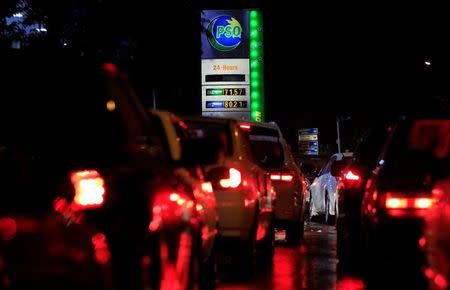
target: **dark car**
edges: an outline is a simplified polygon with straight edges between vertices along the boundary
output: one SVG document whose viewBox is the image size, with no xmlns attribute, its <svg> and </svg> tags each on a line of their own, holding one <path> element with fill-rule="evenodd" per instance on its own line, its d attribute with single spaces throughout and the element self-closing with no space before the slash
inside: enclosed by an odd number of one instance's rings
<svg viewBox="0 0 450 290">
<path fill-rule="evenodd" d="M 160 119 L 146 113 L 125 76 L 115 65 L 108 63 L 99 66 L 82 57 L 38 56 L 22 56 L 2 62 L 8 73 L 3 79 L 0 113 L 0 222 L 8 224 L 6 234 L 1 229 L 0 252 L 2 287 L 14 289 L 142 289 L 150 287 L 154 289 L 187 289 L 194 280 L 194 268 L 201 243 L 201 221 L 193 190 L 194 185 L 178 175 L 170 159 Z M 186 164 L 193 166 L 191 161 L 196 160 L 199 164 L 212 158 L 203 152 L 195 156 L 195 150 L 185 150 L 182 155 L 191 154 L 179 160 L 176 165 L 183 166 L 183 160 L 190 160 Z M 200 142 L 195 148 L 203 150 Z"/>
<path fill-rule="evenodd" d="M 278 125 L 273 122 L 266 123 L 262 122 L 246 122 L 241 124 L 241 129 L 251 146 L 251 150 L 259 166 L 267 171 L 276 193 L 276 204 L 274 214 L 274 225 L 279 230 L 286 230 L 286 239 L 289 243 L 298 244 L 304 236 L 304 216 L 307 190 L 308 190 L 305 176 L 295 161 L 288 143 L 284 138 Z"/>
<path fill-rule="evenodd" d="M 345 259 L 353 258 L 355 260 L 360 257 L 363 243 L 361 224 L 361 206 L 366 184 L 372 169 L 374 169 L 379 155 L 388 135 L 390 128 L 383 125 L 369 129 L 355 149 L 352 159 L 348 165 L 344 162 L 337 163 L 334 168 L 335 173 L 339 178 L 337 189 L 338 210 L 339 209 L 336 226 L 337 234 L 337 253 L 340 260 L 340 266 L 345 263 Z"/>
<path fill-rule="evenodd" d="M 427 213 L 425 220 L 424 236 L 419 241 L 419 245 L 424 251 L 427 258 L 426 268 L 424 266 L 424 273 L 427 278 L 429 290 L 440 289 L 448 289 L 450 284 L 448 274 L 450 267 L 450 180 L 450 176 L 438 181 L 437 181 L 432 190 L 432 194 L 435 199 L 432 207 Z M 448 139 L 448 150 L 450 153 L 450 141 Z M 450 139 L 450 134 L 447 136 Z"/>
<path fill-rule="evenodd" d="M 365 260 L 368 267 L 368 281 L 378 280 L 374 274 L 381 272 L 392 274 L 396 273 L 400 268 L 404 273 L 417 273 L 424 261 L 424 257 L 420 253 L 419 242 L 423 234 L 424 218 L 434 201 L 431 191 L 432 183 L 448 175 L 450 168 L 448 153 L 448 127 L 449 119 L 416 119 L 402 118 L 390 133 L 378 159 L 376 168 L 372 172 L 367 182 L 362 204 L 362 222 L 366 246 L 365 251 Z M 407 281 L 411 282 L 420 275 L 405 275 Z M 395 276 L 400 281 L 400 276 Z"/>
</svg>

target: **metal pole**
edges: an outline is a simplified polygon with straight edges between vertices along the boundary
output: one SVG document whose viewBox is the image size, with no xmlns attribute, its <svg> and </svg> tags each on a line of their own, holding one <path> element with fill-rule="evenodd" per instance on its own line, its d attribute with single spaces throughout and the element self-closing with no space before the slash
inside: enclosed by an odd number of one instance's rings
<svg viewBox="0 0 450 290">
<path fill-rule="evenodd" d="M 156 109 L 156 92 L 155 88 L 152 88 L 153 103 L 153 109 Z"/>
<path fill-rule="evenodd" d="M 341 146 L 340 141 L 341 143 L 340 136 L 340 130 L 339 123 L 339 119 L 337 116 L 336 121 L 337 134 L 337 138 L 336 142 L 338 147 L 338 153 L 341 153 Z"/>
</svg>

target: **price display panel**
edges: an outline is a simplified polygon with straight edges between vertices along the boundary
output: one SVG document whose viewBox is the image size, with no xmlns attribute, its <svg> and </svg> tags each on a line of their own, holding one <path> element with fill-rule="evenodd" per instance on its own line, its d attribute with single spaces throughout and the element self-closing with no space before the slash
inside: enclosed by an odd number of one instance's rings
<svg viewBox="0 0 450 290">
<path fill-rule="evenodd" d="M 229 101 L 206 101 L 206 108 L 223 109 L 230 109 L 247 108 L 248 106 L 247 101 L 241 101 L 231 100 Z"/>
</svg>

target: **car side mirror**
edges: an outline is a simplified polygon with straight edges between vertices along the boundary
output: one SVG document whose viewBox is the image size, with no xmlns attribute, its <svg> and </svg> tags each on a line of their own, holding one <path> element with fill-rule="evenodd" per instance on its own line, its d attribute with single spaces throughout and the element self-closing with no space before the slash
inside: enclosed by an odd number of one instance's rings
<svg viewBox="0 0 450 290">
<path fill-rule="evenodd" d="M 339 161 L 334 161 L 331 165 L 331 169 L 330 174 L 335 177 L 336 177 L 340 176 L 342 172 L 346 166 L 347 165 L 345 161 L 343 160 L 337 160 Z"/>
<path fill-rule="evenodd" d="M 190 167 L 197 166 L 202 166 L 217 163 L 219 156 L 223 150 L 220 142 L 218 138 L 210 137 L 201 138 L 189 139 L 184 140 L 182 144 L 182 151 L 181 158 L 179 162 L 180 166 Z"/>
</svg>

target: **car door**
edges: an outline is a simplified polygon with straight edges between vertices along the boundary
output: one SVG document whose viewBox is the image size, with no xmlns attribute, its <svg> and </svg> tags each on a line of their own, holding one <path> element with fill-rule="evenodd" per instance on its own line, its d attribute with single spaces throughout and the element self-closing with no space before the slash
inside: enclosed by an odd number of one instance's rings
<svg viewBox="0 0 450 290">
<path fill-rule="evenodd" d="M 318 176 L 311 185 L 311 195 L 312 193 L 311 199 L 312 203 L 311 204 L 311 215 L 324 214 L 325 212 L 325 205 L 327 201 L 325 199 L 325 191 L 327 187 L 330 177 L 332 177 L 330 173 L 331 169 L 331 164 L 336 160 L 336 156 L 332 156 L 328 162 L 324 166 L 321 170 Z"/>
</svg>

